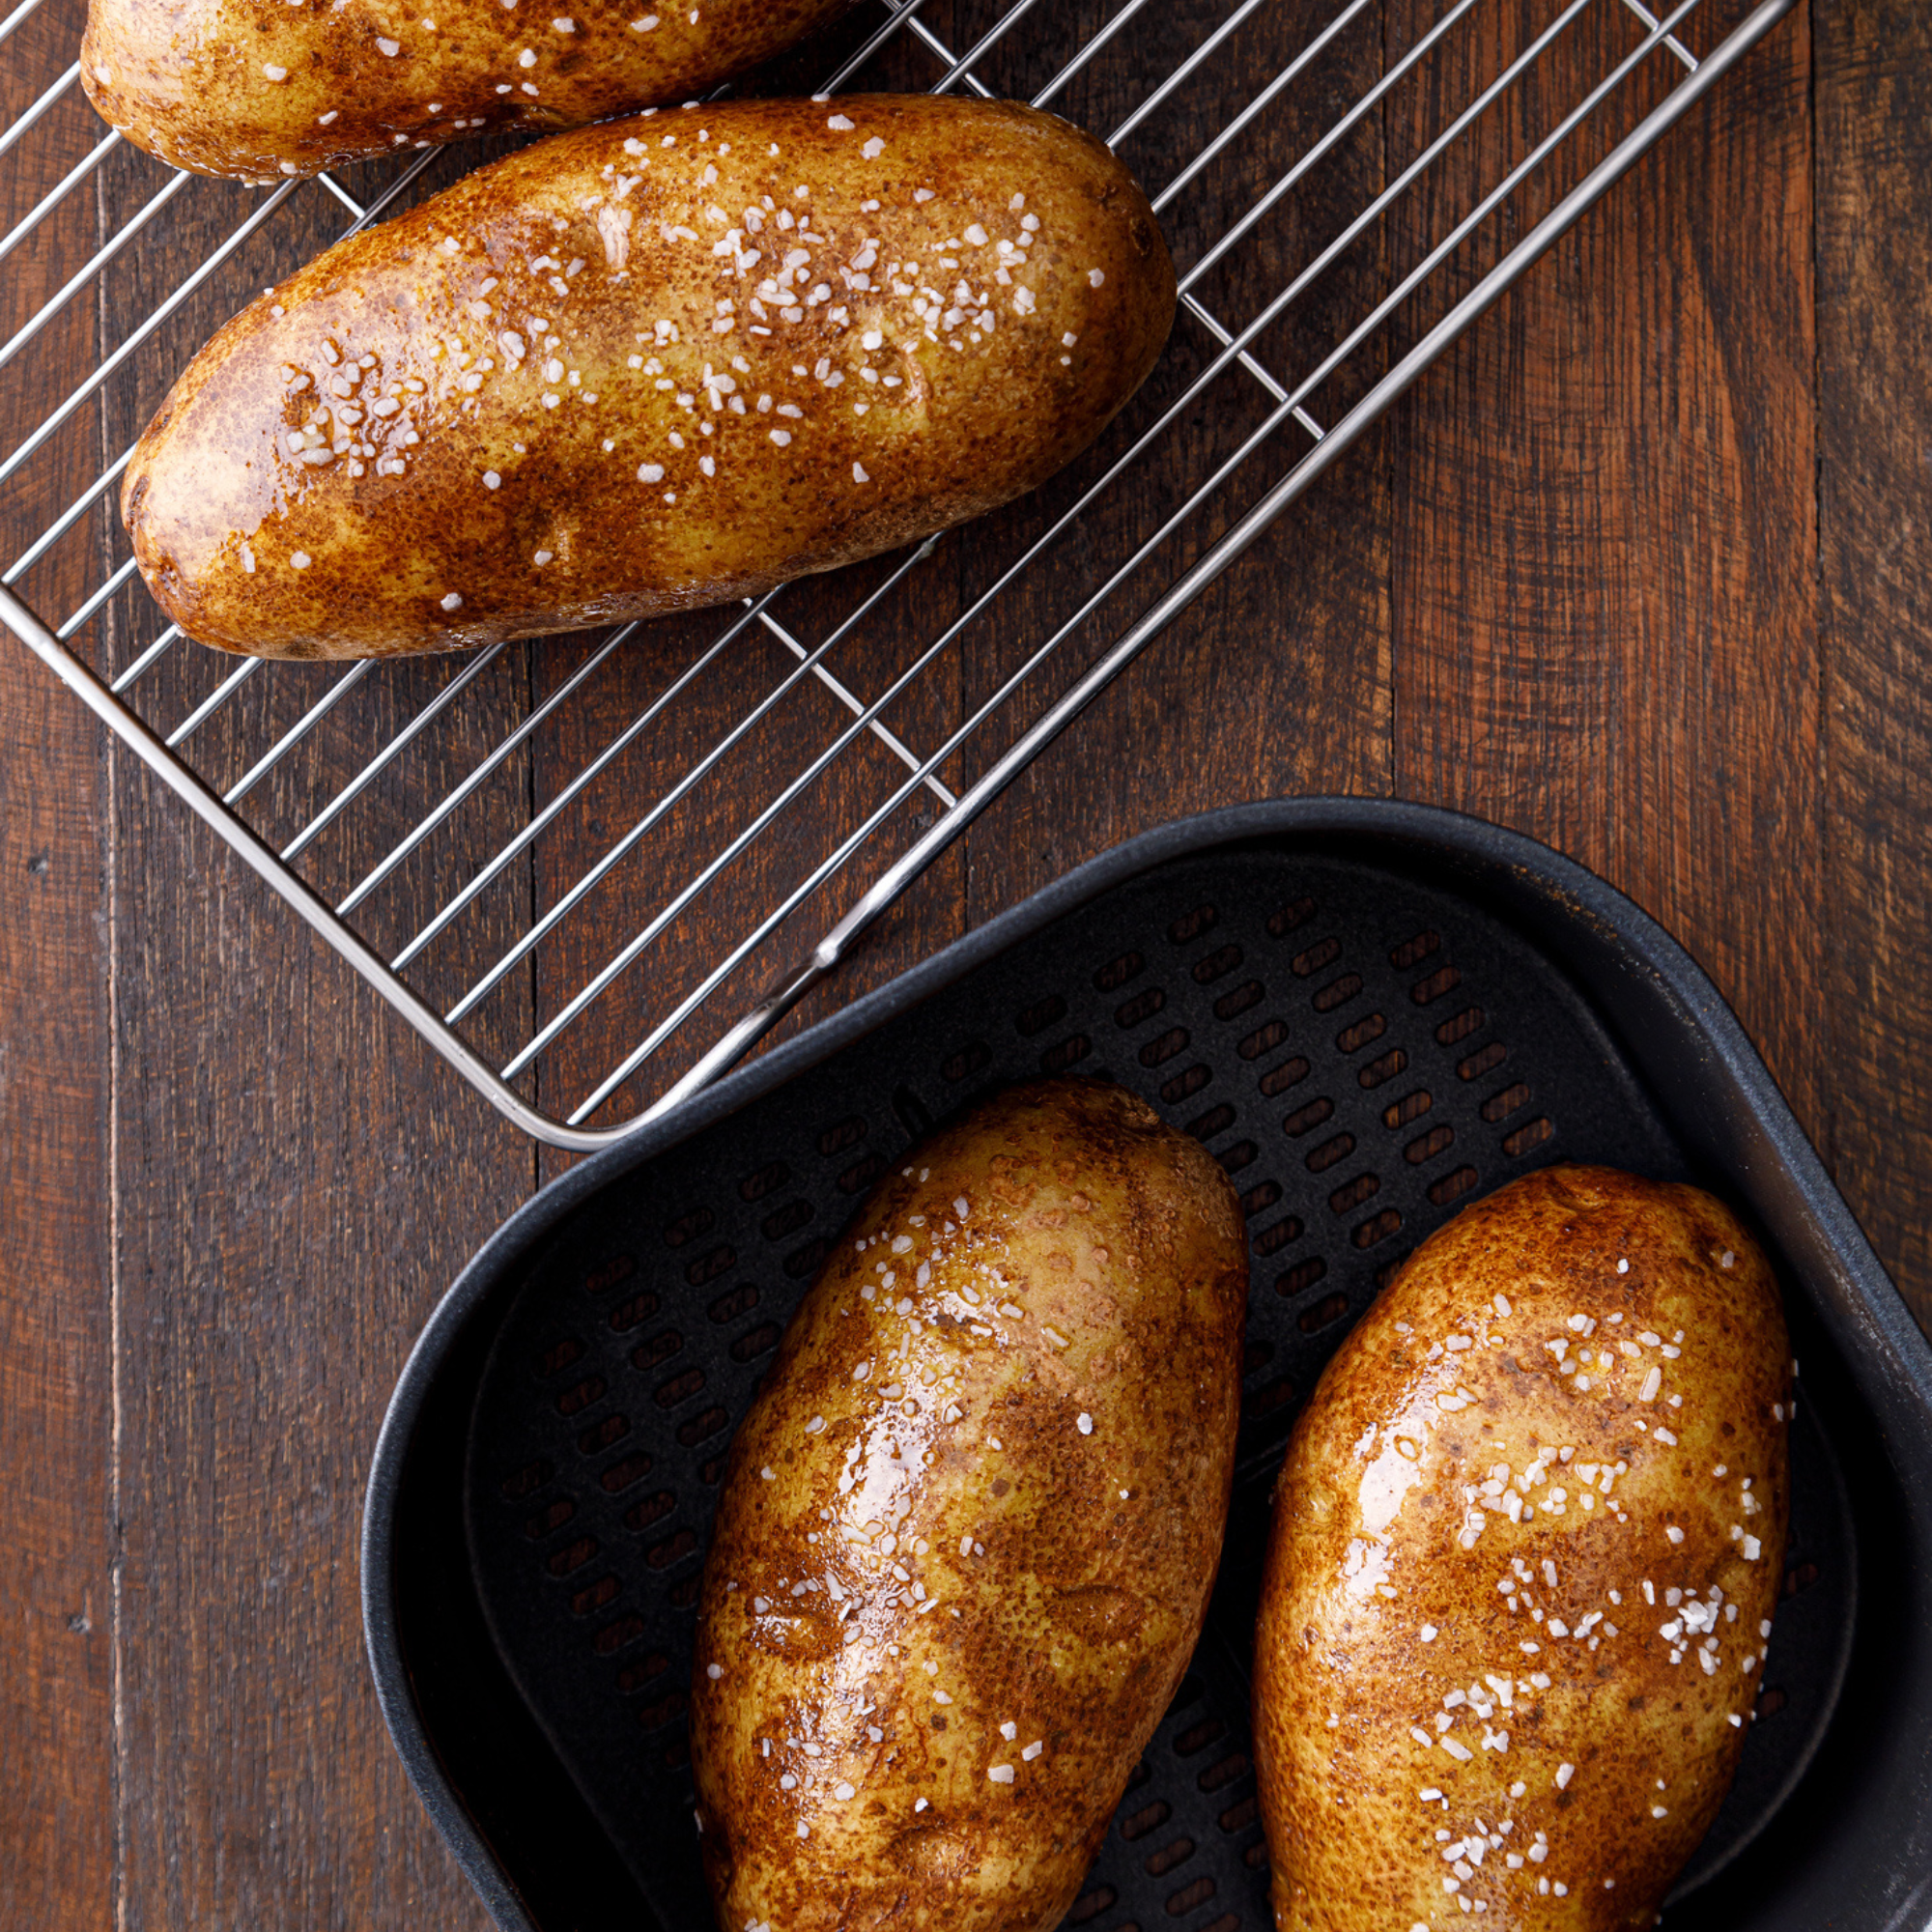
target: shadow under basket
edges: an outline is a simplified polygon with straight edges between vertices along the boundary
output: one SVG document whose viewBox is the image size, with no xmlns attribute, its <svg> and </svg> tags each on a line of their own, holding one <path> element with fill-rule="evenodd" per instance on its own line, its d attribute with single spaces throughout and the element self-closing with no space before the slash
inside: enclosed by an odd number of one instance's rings
<svg viewBox="0 0 1932 1932">
<path fill-rule="evenodd" d="M 1756 1225 L 1778 1269 L 1800 1363 L 1791 1548 L 1762 1688 L 1737 1782 L 1666 1914 L 1682 1932 L 1921 1926 L 1932 1904 L 1932 1355 L 1729 1010 L 1683 951 L 1627 900 L 1553 851 L 1479 822 L 1418 807 L 1317 798 L 1239 808 L 1177 824 L 1119 848 L 557 1180 L 494 1236 L 440 1302 L 393 1394 L 369 1482 L 363 1574 L 368 1649 L 387 1722 L 427 1808 L 504 1932 L 708 1927 L 693 1818 L 686 1714 L 696 1590 L 725 1450 L 793 1308 L 869 1186 L 938 1122 L 1007 1082 L 1074 1071 L 1128 1085 L 1219 1158 L 1243 1200 L 1253 1259 L 1239 1463 L 1224 1558 L 1204 1639 L 1067 1920 L 1102 1932 L 1265 1932 L 1267 1873 L 1248 1748 L 1248 1665 L 1269 1487 L 1293 1421 L 1331 1351 L 1412 1247 L 1480 1194 L 1548 1161 L 1596 1161 L 1714 1188 Z"/>
</svg>

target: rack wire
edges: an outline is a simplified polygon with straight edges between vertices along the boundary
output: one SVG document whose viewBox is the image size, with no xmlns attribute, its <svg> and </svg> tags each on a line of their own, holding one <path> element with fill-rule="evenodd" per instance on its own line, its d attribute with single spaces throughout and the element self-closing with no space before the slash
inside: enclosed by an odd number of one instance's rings
<svg viewBox="0 0 1932 1932">
<path fill-rule="evenodd" d="M 478 156 L 435 152 L 262 191 L 170 172 L 91 118 L 71 64 L 0 132 L 0 514 L 38 531 L 0 573 L 0 618 L 200 817 L 494 1104 L 543 1143 L 590 1150 L 718 1076 L 828 975 L 916 877 L 1796 4 L 1794 0 L 1179 0 L 1048 10 L 1030 0 L 865 0 L 835 40 L 796 55 L 782 81 L 825 94 L 856 85 L 1029 99 L 1096 128 L 1145 182 L 1176 253 L 1182 307 L 1161 369 L 1093 451 L 1024 505 L 900 555 L 788 586 L 724 612 L 418 662 L 315 667 L 223 659 L 167 628 L 142 587 L 113 504 L 135 433 L 215 321 L 332 237 L 405 207 Z M 0 70 L 16 77 L 76 36 L 71 0 L 25 0 L 0 22 Z M 51 398 L 36 364 L 84 351 L 89 374 Z"/>
</svg>

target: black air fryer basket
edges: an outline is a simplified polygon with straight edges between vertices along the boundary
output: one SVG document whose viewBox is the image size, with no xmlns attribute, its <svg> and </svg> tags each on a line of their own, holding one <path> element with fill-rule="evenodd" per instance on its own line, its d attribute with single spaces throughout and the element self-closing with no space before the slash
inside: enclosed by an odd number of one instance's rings
<svg viewBox="0 0 1932 1932">
<path fill-rule="evenodd" d="M 1543 1162 L 1584 1159 L 1712 1186 L 1756 1222 L 1779 1268 L 1800 1363 L 1791 1548 L 1760 1699 L 1737 1783 L 1667 1914 L 1683 1932 L 1921 1928 L 1932 1914 L 1932 1356 L 1736 1021 L 1685 952 L 1627 900 L 1545 846 L 1444 811 L 1368 801 L 1304 800 L 1228 810 L 1127 843 L 559 1179 L 514 1216 L 449 1290 L 392 1398 L 371 1477 L 363 1560 L 368 1645 L 386 1719 L 423 1801 L 505 1932 L 650 1925 L 699 1932 L 712 1922 L 698 1869 L 684 1713 L 697 1583 L 724 1451 L 793 1307 L 871 1182 L 937 1122 L 1006 1082 L 1076 1070 L 1129 1085 L 1220 1158 L 1243 1199 L 1253 1258 L 1239 1471 L 1220 1579 L 1194 1666 L 1140 1765 L 1070 1922 L 1101 1932 L 1266 1932 L 1266 1870 L 1247 1746 L 1247 1671 L 1269 1485 L 1297 1407 L 1341 1337 L 1414 1245 L 1476 1196 Z"/>
</svg>

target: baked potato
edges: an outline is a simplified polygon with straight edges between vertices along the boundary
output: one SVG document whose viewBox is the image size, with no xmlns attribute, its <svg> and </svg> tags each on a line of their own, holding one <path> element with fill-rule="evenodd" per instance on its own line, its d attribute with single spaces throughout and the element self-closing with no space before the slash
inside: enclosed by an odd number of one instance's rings
<svg viewBox="0 0 1932 1932">
<path fill-rule="evenodd" d="M 1050 1932 L 1074 1897 L 1132 1769 L 1177 1688 L 1199 1634 L 1220 1549 L 1232 1477 L 1246 1281 L 1242 1222 L 1227 1178 L 1206 1152 L 1120 1088 L 1062 1081 L 1011 1091 L 930 1140 L 868 1202 L 810 1292 L 732 1447 L 705 1568 L 696 1636 L 691 1727 L 702 1852 L 722 1928 L 844 1932 L 886 1926 L 946 1932 Z"/>
<path fill-rule="evenodd" d="M 1786 1438 L 1792 1369 L 1778 1296 L 1765 1259 L 1734 1215 L 1708 1194 L 1597 1168 L 1555 1166 L 1480 1201 L 1423 1245 L 1333 1357 L 1294 1432 L 1276 1492 L 1257 1644 L 1255 1701 L 1258 1774 L 1279 1932 L 1407 1932 L 1474 1922 L 1596 1932 L 1650 1926 L 1672 1881 L 1707 1831 L 1729 1785 L 1751 1719 L 1781 1574 L 1788 1507 Z"/>
<path fill-rule="evenodd" d="M 645 0 L 569 0 L 568 7 L 517 8 L 517 0 L 421 10 L 357 0 L 92 0 L 80 58 L 82 83 L 96 109 L 128 139 L 178 168 L 260 182 L 314 174 L 341 163 L 502 131 L 553 131 L 651 105 L 699 97 L 727 76 L 769 58 L 845 9 L 851 0 L 703 0 L 702 8 Z"/>
<path fill-rule="evenodd" d="M 123 483 L 123 511 L 145 580 L 185 635 L 233 651 L 285 658 L 364 657 L 471 645 L 728 601 L 923 538 L 1033 489 L 1092 440 L 1150 371 L 1173 318 L 1174 271 L 1144 195 L 1103 146 L 1050 115 L 997 103 L 881 96 L 829 102 L 754 101 L 632 118 L 541 143 L 485 169 L 391 222 L 347 239 L 230 321 L 190 366 L 138 443 Z"/>
</svg>

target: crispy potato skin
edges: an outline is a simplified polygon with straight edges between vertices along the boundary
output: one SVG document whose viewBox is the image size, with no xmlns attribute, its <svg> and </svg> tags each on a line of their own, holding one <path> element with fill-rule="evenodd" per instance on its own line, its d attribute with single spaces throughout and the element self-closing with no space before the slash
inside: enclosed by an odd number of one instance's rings
<svg viewBox="0 0 1932 1932">
<path fill-rule="evenodd" d="M 91 0 L 81 56 L 82 83 L 96 109 L 129 140 L 179 168 L 261 182 L 310 174 L 360 158 L 476 137 L 486 130 L 553 132 L 646 106 L 696 98 L 727 76 L 769 58 L 844 10 L 851 0 L 706 0 L 695 23 L 688 6 L 588 0 L 532 10 L 484 3 L 425 10 L 341 0 Z"/>
<path fill-rule="evenodd" d="M 1092 441 L 1151 370 L 1173 319 L 1174 272 L 1144 195 L 1101 145 L 1047 114 L 1002 104 L 873 95 L 837 103 L 753 101 L 607 124 L 519 152 L 387 224 L 346 240 L 229 322 L 189 367 L 137 446 L 123 485 L 123 513 L 149 587 L 186 635 L 236 652 L 285 658 L 362 657 L 468 646 L 755 596 L 781 582 L 902 546 L 1032 490 Z"/>
<path fill-rule="evenodd" d="M 1198 1636 L 1218 1559 L 1232 1478 L 1246 1282 L 1242 1223 L 1226 1176 L 1198 1147 L 1120 1088 L 1056 1081 L 1010 1091 L 930 1141 L 867 1205 L 801 1307 L 731 1451 L 700 1599 L 691 1722 L 704 1857 L 722 1927 L 842 1932 L 888 1926 L 948 1932 L 1048 1932 L 1072 1902 L 1129 1774 L 1176 1689 Z"/>
<path fill-rule="evenodd" d="M 1260 1787 L 1280 1932 L 1396 1932 L 1467 1924 L 1581 1932 L 1651 1926 L 1670 1882 L 1707 1831 L 1737 1766 L 1781 1575 L 1788 1505 L 1786 1436 L 1791 1364 L 1778 1296 L 1765 1259 L 1728 1209 L 1703 1192 L 1596 1168 L 1554 1167 L 1482 1200 L 1425 1243 L 1332 1359 L 1297 1426 L 1277 1489 L 1257 1647 L 1256 1727 Z M 1716 1670 L 1706 1673 L 1672 1590 L 1715 1611 Z M 1505 1473 L 1521 1520 L 1479 1486 Z"/>
</svg>

